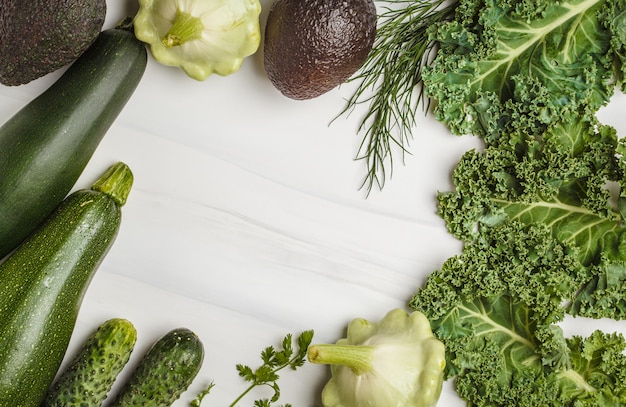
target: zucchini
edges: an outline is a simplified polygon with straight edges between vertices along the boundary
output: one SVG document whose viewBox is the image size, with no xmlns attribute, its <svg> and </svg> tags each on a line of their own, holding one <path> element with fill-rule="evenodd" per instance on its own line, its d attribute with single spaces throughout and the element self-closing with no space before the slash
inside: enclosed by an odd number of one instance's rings
<svg viewBox="0 0 626 407">
<path fill-rule="evenodd" d="M 127 29 L 116 28 L 102 32 L 88 50 L 80 56 L 54 84 L 12 116 L 0 128 L 0 235 L 0 258 L 4 257 L 11 251 L 51 213 L 73 187 L 101 140 L 133 93 L 145 71 L 147 56 L 145 46 Z"/>
<path fill-rule="evenodd" d="M 91 188 L 76 191 L 67 197 L 47 219 L 10 255 L 0 265 L 0 354 L 0 407 L 32 407 L 40 404 L 57 373 L 66 351 L 84 295 L 95 272 L 112 245 L 118 232 L 121 219 L 121 208 L 125 201 L 132 185 L 133 178 L 129 168 L 124 163 L 118 163 L 110 168 Z"/>
<path fill-rule="evenodd" d="M 95 407 L 101 406 L 119 374 L 128 362 L 137 340 L 137 333 L 135 327 L 130 321 L 120 318 L 114 318 L 104 322 L 93 334 L 88 337 L 80 351 L 72 360 L 68 366 L 49 389 L 41 407 L 80 407 L 84 406 Z"/>
<path fill-rule="evenodd" d="M 204 348 L 202 342 L 194 332 L 185 328 L 179 328 L 168 332 L 157 341 L 148 351 L 138 365 L 136 369 L 125 383 L 110 407 L 148 406 L 153 407 L 170 407 L 190 385 L 200 370 L 204 357 Z"/>
</svg>

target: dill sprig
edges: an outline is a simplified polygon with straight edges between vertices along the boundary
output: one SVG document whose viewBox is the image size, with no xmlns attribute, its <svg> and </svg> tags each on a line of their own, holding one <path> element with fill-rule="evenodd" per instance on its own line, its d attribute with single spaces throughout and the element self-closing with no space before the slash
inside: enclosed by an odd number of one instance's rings
<svg viewBox="0 0 626 407">
<path fill-rule="evenodd" d="M 366 187 L 369 193 L 374 186 L 382 189 L 388 176 L 386 169 L 393 168 L 393 149 L 399 148 L 403 158 L 408 149 L 412 137 L 411 130 L 415 123 L 415 116 L 420 104 L 428 109 L 429 102 L 423 92 L 422 86 L 422 70 L 431 60 L 438 46 L 431 38 L 431 30 L 439 24 L 452 19 L 458 0 L 381 0 L 387 4 L 379 14 L 376 38 L 368 58 L 357 74 L 350 81 L 360 81 L 354 93 L 348 100 L 340 115 L 352 111 L 357 104 L 368 103 L 369 107 L 357 131 L 366 131 L 358 150 L 357 159 L 367 160 L 367 175 L 361 187 Z"/>
<path fill-rule="evenodd" d="M 301 333 L 295 341 L 295 348 L 292 334 L 287 334 L 283 339 L 280 350 L 272 346 L 265 347 L 261 353 L 262 365 L 255 369 L 243 364 L 237 364 L 236 368 L 240 377 L 250 384 L 233 402 L 229 407 L 234 407 L 251 391 L 255 388 L 261 386 L 269 386 L 273 391 L 273 396 L 269 399 L 260 399 L 254 401 L 254 407 L 269 407 L 280 399 L 280 388 L 278 384 L 279 376 L 278 372 L 283 369 L 288 367 L 294 370 L 304 365 L 306 358 L 307 350 L 312 341 L 314 333 L 312 329 Z M 208 395 L 215 384 L 210 383 L 206 389 L 199 394 L 196 399 L 191 402 L 191 407 L 199 407 L 204 397 Z M 292 407 L 289 403 L 283 407 Z"/>
</svg>

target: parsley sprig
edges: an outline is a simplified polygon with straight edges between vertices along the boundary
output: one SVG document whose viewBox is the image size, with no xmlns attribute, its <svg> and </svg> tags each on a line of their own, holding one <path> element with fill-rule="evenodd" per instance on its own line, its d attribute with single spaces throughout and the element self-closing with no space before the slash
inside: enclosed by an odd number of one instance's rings
<svg viewBox="0 0 626 407">
<path fill-rule="evenodd" d="M 255 369 L 243 364 L 237 364 L 236 367 L 240 377 L 250 384 L 233 402 L 229 407 L 234 407 L 249 393 L 255 388 L 262 386 L 269 386 L 273 391 L 273 396 L 269 399 L 263 399 L 255 400 L 254 407 L 270 407 L 280 399 L 280 388 L 278 384 L 279 377 L 279 371 L 288 367 L 295 371 L 304 364 L 306 359 L 307 350 L 312 341 L 314 333 L 312 329 L 301 333 L 298 337 L 294 346 L 293 334 L 287 334 L 283 339 L 279 350 L 270 345 L 261 352 L 262 365 Z M 191 401 L 191 407 L 199 407 L 204 397 L 209 394 L 215 383 L 210 383 L 207 388 L 200 393 L 195 400 Z M 292 407 L 289 403 L 283 407 Z"/>
</svg>

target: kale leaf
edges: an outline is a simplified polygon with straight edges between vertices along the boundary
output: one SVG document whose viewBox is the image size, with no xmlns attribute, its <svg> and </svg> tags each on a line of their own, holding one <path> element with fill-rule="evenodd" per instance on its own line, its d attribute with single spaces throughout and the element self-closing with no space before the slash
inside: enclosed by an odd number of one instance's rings
<svg viewBox="0 0 626 407">
<path fill-rule="evenodd" d="M 438 103 L 435 113 L 438 120 L 448 125 L 454 134 L 472 134 L 488 139 L 498 138 L 502 131 L 541 134 L 552 123 L 569 114 L 587 115 L 594 113 L 609 100 L 616 86 L 624 87 L 624 69 L 626 33 L 625 0 L 566 0 L 562 1 L 532 0 L 460 0 L 454 19 L 438 26 L 432 35 L 440 47 L 433 62 L 424 69 L 423 78 L 426 94 Z"/>
<path fill-rule="evenodd" d="M 526 134 L 502 134 L 498 143 L 486 143 L 485 149 L 468 151 L 462 158 L 453 174 L 455 190 L 439 193 L 439 213 L 452 233 L 463 242 L 471 243 L 488 229 L 512 221 L 527 225 L 540 224 L 548 228 L 555 239 L 576 254 L 586 273 L 571 301 L 568 312 L 573 315 L 626 319 L 626 227 L 620 206 L 624 206 L 624 141 L 618 140 L 614 128 L 599 123 L 592 117 L 583 117 L 572 115 L 569 119 L 553 123 L 544 134 L 537 136 Z M 620 193 L 611 192 L 607 184 Z"/>
<path fill-rule="evenodd" d="M 517 220 L 525 224 L 540 223 L 548 225 L 560 241 L 570 243 L 579 249 L 581 260 L 584 264 L 596 263 L 603 252 L 615 259 L 626 259 L 620 250 L 620 239 L 624 232 L 623 217 L 616 207 L 617 203 L 607 186 L 611 181 L 619 185 L 623 176 L 615 129 L 602 125 L 592 118 L 572 116 L 569 120 L 554 123 L 545 133 L 535 136 L 527 133 L 503 134 L 497 144 L 488 144 L 483 151 L 471 150 L 464 155 L 453 174 L 454 191 L 439 193 L 439 211 L 453 235 L 464 241 L 472 241 L 483 228 L 510 220 Z"/>
<path fill-rule="evenodd" d="M 621 405 L 626 403 L 626 357 L 623 353 L 626 343 L 621 335 L 596 332 L 588 338 L 565 338 L 559 324 L 566 314 L 564 304 L 575 296 L 579 285 L 586 277 L 587 272 L 577 252 L 555 239 L 549 228 L 542 224 L 525 225 L 515 220 L 488 229 L 474 241 L 465 245 L 462 253 L 447 260 L 440 269 L 430 275 L 425 285 L 415 294 L 410 304 L 413 309 L 423 312 L 430 319 L 434 334 L 445 343 L 447 355 L 446 380 L 455 377 L 457 393 L 470 405 L 491 406 L 588 406 Z"/>
</svg>

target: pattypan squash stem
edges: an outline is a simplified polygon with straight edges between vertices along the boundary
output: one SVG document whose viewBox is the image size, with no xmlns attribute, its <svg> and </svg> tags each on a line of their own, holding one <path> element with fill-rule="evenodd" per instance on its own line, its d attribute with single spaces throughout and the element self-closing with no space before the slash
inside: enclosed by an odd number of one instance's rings
<svg viewBox="0 0 626 407">
<path fill-rule="evenodd" d="M 357 375 L 373 371 L 372 361 L 375 348 L 374 346 L 359 345 L 325 344 L 317 344 L 309 346 L 307 355 L 310 362 L 318 364 L 340 365 L 348 367 Z"/>
<path fill-rule="evenodd" d="M 200 38 L 204 29 L 204 26 L 201 19 L 183 11 L 177 10 L 175 19 L 169 30 L 162 39 L 162 43 L 168 48 L 181 45 L 188 41 Z"/>
</svg>

